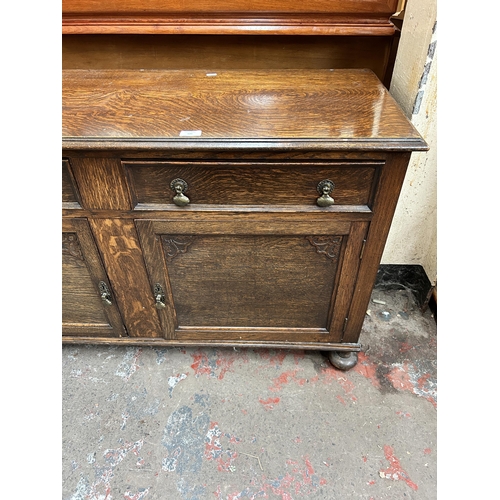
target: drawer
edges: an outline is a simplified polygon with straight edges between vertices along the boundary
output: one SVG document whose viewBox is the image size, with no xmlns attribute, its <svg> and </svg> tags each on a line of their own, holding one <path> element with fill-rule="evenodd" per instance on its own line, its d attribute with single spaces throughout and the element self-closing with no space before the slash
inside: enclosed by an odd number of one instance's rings
<svg viewBox="0 0 500 500">
<path fill-rule="evenodd" d="M 190 205 L 290 205 L 316 206 L 319 195 L 318 186 L 322 180 L 331 180 L 334 186 L 331 195 L 335 205 L 367 206 L 371 204 L 379 169 L 384 163 L 380 161 L 351 162 L 279 163 L 251 162 L 253 163 L 203 162 L 123 161 L 135 210 L 165 209 L 175 205 L 173 200 L 175 193 L 171 187 L 172 180 L 182 179 L 187 187 L 185 193 Z"/>
</svg>

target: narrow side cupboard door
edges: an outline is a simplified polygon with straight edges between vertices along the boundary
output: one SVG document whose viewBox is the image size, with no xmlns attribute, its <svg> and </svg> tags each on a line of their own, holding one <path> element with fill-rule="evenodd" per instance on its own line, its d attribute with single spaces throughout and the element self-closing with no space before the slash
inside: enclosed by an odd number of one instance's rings
<svg viewBox="0 0 500 500">
<path fill-rule="evenodd" d="M 121 316 L 114 299 L 113 292 L 94 241 L 88 221 L 82 217 L 72 219 L 63 219 L 62 229 L 62 336 L 92 337 L 121 337 L 127 335 L 122 320 Z"/>
<path fill-rule="evenodd" d="M 151 287 L 159 313 L 165 338 L 181 340 L 204 340 L 242 342 L 341 342 L 348 309 L 354 289 L 361 251 L 368 222 L 337 221 L 333 216 L 313 220 L 295 215 L 247 214 L 215 214 L 201 218 L 194 215 L 158 220 L 136 220 Z"/>
</svg>

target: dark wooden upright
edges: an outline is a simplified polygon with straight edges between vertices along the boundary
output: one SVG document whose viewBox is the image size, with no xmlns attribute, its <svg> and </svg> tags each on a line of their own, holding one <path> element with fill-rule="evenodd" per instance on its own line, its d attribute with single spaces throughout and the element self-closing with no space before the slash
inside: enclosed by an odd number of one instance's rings
<svg viewBox="0 0 500 500">
<path fill-rule="evenodd" d="M 154 58 L 141 68 L 133 53 L 124 67 L 106 63 L 106 58 L 77 65 L 80 43 L 71 40 L 63 74 L 63 341 L 67 343 L 107 343 L 146 345 L 202 345 L 279 347 L 328 350 L 333 364 L 343 370 L 355 365 L 363 320 L 411 152 L 427 150 L 426 143 L 403 114 L 373 69 L 318 68 L 235 68 L 216 67 L 176 69 L 154 64 Z M 138 26 L 173 36 L 184 30 L 225 33 L 282 26 L 286 30 L 344 29 L 358 35 L 369 27 L 382 36 L 396 5 L 391 1 L 318 1 L 310 3 L 307 15 L 295 4 L 273 1 L 274 9 L 255 19 L 236 2 L 202 2 L 189 19 L 171 5 L 168 13 L 155 10 L 162 2 L 151 0 L 139 16 L 136 1 L 98 3 L 87 0 L 65 0 L 64 28 L 66 33 L 106 33 L 134 33 Z M 128 54 L 131 44 L 120 37 L 119 50 Z M 244 5 L 263 6 L 269 2 L 256 1 Z"/>
</svg>

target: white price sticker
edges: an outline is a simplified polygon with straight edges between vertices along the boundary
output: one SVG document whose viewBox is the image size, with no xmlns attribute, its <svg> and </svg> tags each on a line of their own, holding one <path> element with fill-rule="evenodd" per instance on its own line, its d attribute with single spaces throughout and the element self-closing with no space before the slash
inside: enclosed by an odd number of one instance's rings
<svg viewBox="0 0 500 500">
<path fill-rule="evenodd" d="M 179 136 L 182 137 L 199 137 L 202 135 L 202 131 L 200 130 L 184 130 L 180 132 Z"/>
</svg>

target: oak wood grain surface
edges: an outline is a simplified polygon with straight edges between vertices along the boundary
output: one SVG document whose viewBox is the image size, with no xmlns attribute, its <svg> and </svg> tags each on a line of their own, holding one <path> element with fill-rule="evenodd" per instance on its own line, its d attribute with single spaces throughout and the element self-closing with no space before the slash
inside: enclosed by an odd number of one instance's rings
<svg viewBox="0 0 500 500">
<path fill-rule="evenodd" d="M 270 349 L 277 348 L 308 350 L 335 350 L 347 352 L 352 351 L 361 351 L 361 343 L 331 342 L 323 342 L 311 341 L 291 340 L 293 341 L 281 340 L 268 341 L 262 340 L 242 340 L 234 338 L 230 340 L 210 339 L 201 338 L 198 336 L 192 339 L 184 339 L 180 342 L 178 339 L 146 338 L 132 337 L 122 338 L 118 340 L 111 338 L 100 338 L 89 336 L 83 337 L 69 336 L 64 338 L 64 343 L 69 344 L 85 344 L 108 345 L 137 346 L 172 347 L 178 346 L 203 347 L 223 347 L 232 348 L 236 347 L 247 348 L 266 348 Z"/>
<path fill-rule="evenodd" d="M 104 2 L 100 0 L 62 0 L 62 13 L 103 13 L 116 14 L 125 12 L 130 13 L 140 13 L 179 12 L 204 13 L 209 12 L 216 13 L 227 12 L 250 13 L 258 14 L 267 12 L 326 13 L 342 13 L 346 14 L 359 13 L 394 13 L 399 0 L 310 0 L 306 3 L 294 0 L 201 0 L 187 4 L 176 0 L 108 0 Z"/>
<path fill-rule="evenodd" d="M 319 182 L 325 179 L 331 179 L 335 186 L 332 195 L 339 205 L 368 205 L 370 198 L 370 194 L 376 171 L 383 163 L 370 162 L 355 164 L 310 163 L 306 164 L 246 163 L 187 163 L 150 161 L 146 162 L 130 162 L 122 162 L 128 174 L 134 205 L 153 205 L 169 203 L 173 204 L 173 194 L 169 183 L 176 178 L 181 178 L 188 183 L 188 193 L 191 204 L 243 205 L 261 204 L 272 205 L 304 205 L 314 206 L 319 195 L 317 188 Z"/>
<path fill-rule="evenodd" d="M 71 162 L 72 171 L 81 194 L 82 204 L 85 208 L 96 209 L 112 209 L 117 210 L 130 208 L 131 204 L 128 191 L 120 162 L 115 159 L 99 158 L 88 158 L 84 159 L 78 158 L 73 158 Z"/>
<path fill-rule="evenodd" d="M 62 203 L 64 208 L 73 209 L 81 209 L 81 201 L 80 197 L 71 167 L 69 160 L 62 159 Z"/>
<path fill-rule="evenodd" d="M 136 222 L 151 283 L 160 283 L 165 291 L 167 315 L 163 319 L 165 338 L 192 339 L 225 339 L 284 340 L 329 342 L 341 340 L 341 330 L 330 331 L 333 299 L 338 282 L 337 271 L 342 262 L 345 236 L 350 234 L 351 223 L 340 223 L 333 218 L 324 215 L 319 223 L 312 220 L 301 222 L 291 215 L 284 220 L 261 215 L 242 220 L 234 219 L 207 218 L 200 223 L 188 220 L 142 220 Z M 351 279 L 353 269 L 349 267 L 343 281 Z M 348 244 L 359 248 L 360 241 Z"/>
<path fill-rule="evenodd" d="M 411 152 L 428 149 L 427 145 L 371 70 L 210 70 L 63 70 L 63 217 L 68 228 L 75 217 L 88 217 L 88 223 L 129 337 L 115 342 L 157 345 L 240 345 L 359 350 L 358 337 Z M 172 204 L 170 182 L 176 176 L 187 180 L 192 203 L 182 208 Z M 337 184 L 332 194 L 336 204 L 318 208 L 316 186 L 326 176 Z M 93 327 L 66 332 L 65 342 L 76 343 L 94 339 Z M 166 308 L 156 309 L 154 288 L 157 283 L 164 288 Z M 112 334 L 103 332 L 96 342 L 113 343 Z"/>
<path fill-rule="evenodd" d="M 62 228 L 63 232 L 62 247 L 62 327 L 63 335 L 88 335 L 90 330 L 94 336 L 111 337 L 121 337 L 126 335 L 121 315 L 118 309 L 112 288 L 100 257 L 87 220 L 83 218 L 63 219 Z M 103 304 L 99 284 L 102 280 L 110 290 L 108 298 L 111 303 Z"/>
<path fill-rule="evenodd" d="M 414 150 L 426 148 L 426 144 L 374 73 L 368 70 L 315 70 L 223 71 L 219 72 L 147 70 L 143 71 L 85 70 L 64 70 L 63 75 L 63 139 L 76 138 L 80 141 L 112 141 L 125 148 L 128 140 L 134 140 L 135 148 L 140 140 L 167 141 L 175 148 L 187 141 L 190 146 L 210 142 L 234 143 L 267 141 L 271 140 L 340 143 L 348 149 L 363 149 L 366 145 Z"/>
<path fill-rule="evenodd" d="M 184 15 L 152 16 L 125 15 L 112 17 L 104 15 L 70 15 L 63 15 L 63 35 L 74 34 L 110 34 L 117 35 L 121 34 L 204 35 L 210 34 L 217 35 L 248 35 L 252 36 L 256 34 L 308 36 L 312 35 L 333 36 L 392 36 L 395 32 L 394 25 L 385 19 L 338 16 L 333 17 L 313 15 L 304 15 L 296 16 L 286 15 L 278 17 L 266 16 L 261 16 L 257 24 L 254 18 L 223 16 L 199 16 L 186 18 Z"/>
<path fill-rule="evenodd" d="M 322 34 L 357 34 L 386 35 L 394 32 L 394 27 L 390 20 L 390 16 L 395 13 L 399 0 L 312 0 L 308 2 L 301 2 L 294 0 L 216 0 L 204 0 L 189 4 L 172 0 L 148 0 L 144 1 L 132 0 L 112 0 L 105 2 L 98 0 L 64 0 L 62 4 L 63 33 L 213 33 L 244 33 L 253 34 L 261 32 L 276 34 L 284 33 L 305 35 Z"/>
<path fill-rule="evenodd" d="M 89 221 L 98 246 L 101 252 L 106 269 L 119 307 L 126 320 L 127 331 L 130 336 L 145 337 L 160 337 L 161 333 L 159 321 L 154 304 L 153 295 L 144 267 L 142 254 L 134 224 L 131 221 L 116 219 L 90 219 Z"/>
<path fill-rule="evenodd" d="M 201 235 L 195 236 L 187 252 L 167 264 L 169 277 L 180 326 L 219 326 L 305 328 L 326 328 L 330 301 L 336 269 L 336 259 L 329 259 L 317 254 L 314 247 L 302 236 L 284 235 L 222 235 Z M 171 238 L 185 241 L 182 237 L 173 235 L 163 238 L 167 241 Z M 302 263 L 299 269 L 296 262 Z"/>
<path fill-rule="evenodd" d="M 348 315 L 349 319 L 343 339 L 347 342 L 358 340 L 368 305 L 385 244 L 391 225 L 392 219 L 405 176 L 407 166 L 410 159 L 410 153 L 389 155 L 379 180 L 378 186 L 373 205 L 374 215 L 368 229 L 363 257 L 360 264 L 352 301 Z"/>
<path fill-rule="evenodd" d="M 215 68 L 219 70 L 238 69 L 298 69 L 369 68 L 385 83 L 390 53 L 394 38 L 390 36 L 375 37 L 359 36 L 325 36 L 221 35 L 123 35 L 117 34 L 112 36 L 106 35 L 66 35 L 62 37 L 62 69 L 204 69 Z"/>
</svg>

